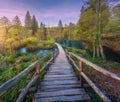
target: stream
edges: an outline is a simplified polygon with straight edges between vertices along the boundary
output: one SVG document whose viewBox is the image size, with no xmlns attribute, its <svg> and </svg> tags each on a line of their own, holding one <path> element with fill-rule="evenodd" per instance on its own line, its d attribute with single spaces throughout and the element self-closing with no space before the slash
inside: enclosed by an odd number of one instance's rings
<svg viewBox="0 0 120 102">
<path fill-rule="evenodd" d="M 32 52 L 27 51 L 27 49 L 25 47 L 18 50 L 19 53 L 34 53 L 34 54 L 43 56 L 55 53 L 59 52 L 58 51 L 58 49 L 56 48 L 48 50 L 46 49 L 42 49 Z M 7 62 L 3 62 L 1 65 L 1 67 L 7 67 Z M 0 56 L 0 57 L 4 57 L 1 53 Z"/>
</svg>

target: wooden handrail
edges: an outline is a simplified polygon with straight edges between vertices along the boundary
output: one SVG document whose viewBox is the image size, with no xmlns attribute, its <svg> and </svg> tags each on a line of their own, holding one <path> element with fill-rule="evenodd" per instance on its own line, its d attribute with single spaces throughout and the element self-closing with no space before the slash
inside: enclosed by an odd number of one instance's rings
<svg viewBox="0 0 120 102">
<path fill-rule="evenodd" d="M 0 86 L 0 95 L 6 90 L 7 90 L 13 86 L 23 77 L 33 69 L 34 69 L 34 68 L 36 65 L 38 63 L 42 60 L 48 57 L 49 56 L 44 56 L 46 57 L 43 57 L 33 63 L 20 73 L 11 79 L 6 82 Z"/>
<path fill-rule="evenodd" d="M 99 72 L 100 72 L 105 75 L 112 78 L 117 80 L 120 81 L 120 75 L 118 75 L 114 73 L 108 71 L 99 66 L 98 66 L 83 58 L 82 58 L 79 56 L 73 53 L 66 51 L 67 55 L 69 59 L 75 67 L 80 73 L 81 79 L 80 78 L 81 83 L 81 87 L 83 83 L 82 80 L 83 77 L 86 81 L 93 89 L 101 98 L 104 102 L 111 102 L 111 100 L 97 87 L 87 76 L 83 71 L 84 67 L 83 69 L 83 63 L 84 63 L 94 69 L 98 71 Z M 78 66 L 75 62 L 71 57 L 70 55 L 72 55 L 78 59 L 79 61 L 79 68 Z"/>
<path fill-rule="evenodd" d="M 35 75 L 25 88 L 23 90 L 19 96 L 16 102 L 22 102 L 29 89 L 37 80 L 39 81 L 41 81 L 37 79 L 39 78 L 39 73 L 36 75 Z M 40 73 L 47 67 L 54 58 L 53 57 L 40 69 Z M 38 87 L 38 86 L 37 85 L 37 87 Z"/>
<path fill-rule="evenodd" d="M 49 56 L 48 54 L 47 56 L 45 56 L 39 59 L 33 63 L 20 73 L 11 79 L 6 82 L 0 86 L 0 96 L 2 96 L 6 91 L 7 90 L 14 86 L 17 82 L 27 74 L 32 70 L 33 70 L 36 65 L 41 61 Z M 47 66 L 43 66 L 40 70 L 40 73 L 45 67 Z M 57 55 L 57 54 L 56 53 L 56 55 Z M 53 57 L 52 58 L 53 60 Z M 49 62 L 49 61 L 48 60 L 48 62 Z M 47 62 L 47 64 L 48 64 L 48 63 Z M 36 79 L 36 78 L 35 77 L 35 79 Z"/>
<path fill-rule="evenodd" d="M 81 72 L 81 75 L 88 83 L 93 89 L 101 98 L 104 102 L 111 102 L 111 101 L 99 88 L 87 77 L 85 73 Z"/>
<path fill-rule="evenodd" d="M 74 56 L 75 57 L 79 60 L 81 61 L 92 68 L 101 73 L 107 76 L 108 77 L 110 77 L 116 80 L 120 81 L 120 75 L 118 75 L 107 70 L 106 70 L 103 68 L 95 64 L 94 64 L 91 62 L 73 53 L 69 52 L 69 54 Z"/>
</svg>

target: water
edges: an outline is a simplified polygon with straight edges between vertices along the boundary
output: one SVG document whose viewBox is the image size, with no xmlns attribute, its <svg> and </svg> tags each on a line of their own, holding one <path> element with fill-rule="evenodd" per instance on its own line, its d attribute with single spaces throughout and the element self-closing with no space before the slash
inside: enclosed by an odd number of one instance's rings
<svg viewBox="0 0 120 102">
<path fill-rule="evenodd" d="M 2 62 L 1 66 L 3 67 L 7 67 L 7 62 Z"/>
<path fill-rule="evenodd" d="M 55 53 L 57 53 L 58 49 L 57 51 L 57 48 L 56 48 L 52 50 L 39 50 L 36 52 L 34 52 L 38 55 L 42 55 L 43 56 Z"/>
<path fill-rule="evenodd" d="M 23 53 L 27 53 L 27 49 L 25 48 L 20 48 L 22 49 L 18 50 L 18 52 Z"/>
<path fill-rule="evenodd" d="M 22 48 L 17 51 L 20 53 L 35 53 L 36 55 L 40 55 L 44 56 L 50 54 L 57 53 L 57 48 L 52 49 L 48 50 L 46 49 L 42 49 L 32 52 L 28 52 L 26 48 Z"/>
<path fill-rule="evenodd" d="M 85 49 L 85 43 L 82 41 L 69 40 L 64 40 L 60 41 L 60 44 L 70 47 L 72 47 L 80 49 Z"/>
<path fill-rule="evenodd" d="M 36 53 L 34 54 L 43 56 L 51 54 L 56 53 L 59 51 L 57 50 L 59 49 L 55 48 L 52 50 L 47 50 L 41 49 L 37 51 L 33 52 L 28 52 L 26 48 L 22 48 L 17 51 L 20 53 Z M 6 63 L 5 61 L 1 63 L 1 67 L 7 67 L 7 61 Z M 0 57 L 4 57 L 1 55 L 0 53 Z M 22 61 L 21 63 L 23 63 Z"/>
</svg>

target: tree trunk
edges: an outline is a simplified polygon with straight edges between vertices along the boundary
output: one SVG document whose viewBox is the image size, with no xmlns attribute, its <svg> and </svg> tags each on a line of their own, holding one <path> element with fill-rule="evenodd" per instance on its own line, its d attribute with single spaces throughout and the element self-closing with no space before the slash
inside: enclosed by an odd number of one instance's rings
<svg viewBox="0 0 120 102">
<path fill-rule="evenodd" d="M 96 51 L 96 47 L 94 41 L 93 43 L 93 58 L 95 58 Z"/>
<path fill-rule="evenodd" d="M 103 50 L 102 44 L 100 44 L 100 50 L 101 56 L 104 60 L 105 58 L 105 56 Z"/>
</svg>

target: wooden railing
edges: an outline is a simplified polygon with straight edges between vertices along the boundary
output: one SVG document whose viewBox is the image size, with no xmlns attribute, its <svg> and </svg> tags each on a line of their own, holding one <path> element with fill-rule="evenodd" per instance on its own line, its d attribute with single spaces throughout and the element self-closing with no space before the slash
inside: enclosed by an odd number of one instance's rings
<svg viewBox="0 0 120 102">
<path fill-rule="evenodd" d="M 100 97 L 104 102 L 111 102 L 111 100 L 97 87 L 83 71 L 84 67 L 83 64 L 85 64 L 89 66 L 91 68 L 103 74 L 108 77 L 112 78 L 118 81 L 120 81 L 120 75 L 118 75 L 109 71 L 108 71 L 101 67 L 96 65 L 85 59 L 73 53 L 66 51 L 67 56 L 70 61 L 75 67 L 79 72 L 80 74 L 80 82 L 82 87 L 83 85 L 83 77 L 86 81 L 93 89 Z M 70 57 L 72 56 L 76 57 L 79 61 L 79 68 L 75 61 Z"/>
<path fill-rule="evenodd" d="M 41 72 L 46 68 L 46 65 L 47 67 L 50 63 L 51 62 L 55 59 L 53 58 L 57 56 L 57 54 L 56 54 L 52 56 L 50 60 L 46 63 L 45 64 L 42 68 L 41 68 L 39 63 L 46 58 L 50 56 L 50 55 L 45 56 L 41 58 L 33 63 L 20 73 L 11 79 L 6 82 L 0 86 L 0 96 L 4 95 L 4 93 L 5 93 L 11 88 L 21 79 L 26 75 L 32 70 L 35 68 L 36 68 L 35 72 L 31 80 L 23 90 L 20 94 L 16 102 L 22 102 L 30 87 L 35 83 L 36 83 L 36 91 L 40 83 L 39 77 Z"/>
</svg>

